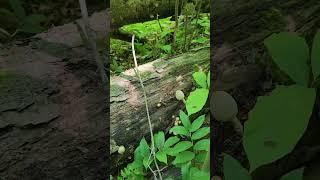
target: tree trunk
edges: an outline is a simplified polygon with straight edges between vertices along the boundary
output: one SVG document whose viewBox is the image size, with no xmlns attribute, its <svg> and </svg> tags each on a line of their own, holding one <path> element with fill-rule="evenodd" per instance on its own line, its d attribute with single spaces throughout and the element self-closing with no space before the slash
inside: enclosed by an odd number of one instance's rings
<svg viewBox="0 0 320 180">
<path fill-rule="evenodd" d="M 270 72 L 266 71 L 266 66 L 258 66 L 262 71 L 251 70 L 245 68 L 240 71 L 245 80 L 244 83 L 238 83 L 239 76 L 231 72 L 238 67 L 238 74 L 240 69 L 248 64 L 255 65 L 251 60 L 262 60 L 265 49 L 263 45 L 263 40 L 274 32 L 287 31 L 297 32 L 301 36 L 305 37 L 310 46 L 315 33 L 319 29 L 320 19 L 320 2 L 317 0 L 294 0 L 290 1 L 286 0 L 252 0 L 248 1 L 244 0 L 239 1 L 231 0 L 227 1 L 221 0 L 217 1 L 212 1 L 213 13 L 212 31 L 214 35 L 213 64 L 212 68 L 213 84 L 220 84 L 212 88 L 216 90 L 222 89 L 234 93 L 238 92 L 245 93 L 242 101 L 240 97 L 236 97 L 240 107 L 247 105 L 250 97 L 261 87 L 259 82 L 266 82 L 271 76 Z M 263 166 L 252 172 L 253 179 L 262 180 L 266 179 L 271 180 L 275 180 L 292 170 L 307 165 L 312 167 L 312 161 L 318 161 L 319 157 L 319 142 L 313 140 L 320 135 L 319 112 L 319 104 L 315 103 L 315 109 L 309 123 L 308 128 L 296 147 L 293 152 L 273 163 Z M 219 152 L 215 153 L 221 153 L 221 133 L 216 133 L 213 137 Z M 215 174 L 221 174 L 221 169 L 216 166 L 213 168 L 219 168 L 213 170 Z M 243 159 L 241 164 L 248 167 L 247 159 Z M 214 122 L 216 130 L 223 127 Z M 252 102 L 248 110 L 253 107 L 255 102 Z M 252 59 L 251 52 L 256 53 L 254 58 Z M 241 151 L 242 147 L 238 146 L 237 151 Z M 319 102 L 319 91 L 316 102 Z M 253 81 L 249 79 L 257 79 L 260 81 Z M 248 90 L 248 87 L 255 90 Z M 262 73 L 262 76 L 256 76 Z M 229 76 L 224 75 L 229 73 Z M 216 162 L 220 160 L 215 159 Z"/>
<path fill-rule="evenodd" d="M 183 103 L 175 99 L 175 91 L 180 89 L 187 95 L 190 91 L 192 87 L 192 72 L 194 72 L 194 65 L 196 64 L 203 68 L 208 68 L 210 62 L 209 59 L 210 50 L 206 48 L 201 50 L 193 51 L 168 59 L 159 59 L 149 63 L 139 66 L 139 70 L 141 74 L 145 87 L 147 95 L 151 119 L 154 131 L 163 130 L 165 131 L 174 124 L 173 115 L 178 116 L 178 110 L 184 107 Z M 118 162 L 118 167 L 113 166 L 112 171 L 121 166 L 133 152 L 141 138 L 145 136 L 149 140 L 150 134 L 143 95 L 140 84 L 134 73 L 133 68 L 124 72 L 125 75 L 120 76 L 111 76 L 111 82 L 110 101 L 111 105 L 110 126 L 111 143 L 115 143 L 111 147 L 111 164 Z M 126 154 L 121 156 L 116 151 L 116 146 L 126 146 Z"/>
<path fill-rule="evenodd" d="M 163 18 L 171 16 L 175 14 L 175 0 L 161 0 L 161 2 L 154 0 L 146 1 L 136 0 L 132 1 L 124 0 L 111 0 L 111 18 L 112 16 L 111 30 L 114 32 L 120 27 L 124 25 L 141 22 L 152 20 L 155 20 L 158 13 L 159 18 Z M 206 1 L 202 2 L 204 12 L 210 12 L 209 0 L 204 0 Z M 181 3 L 183 1 L 180 1 L 180 5 Z"/>
</svg>

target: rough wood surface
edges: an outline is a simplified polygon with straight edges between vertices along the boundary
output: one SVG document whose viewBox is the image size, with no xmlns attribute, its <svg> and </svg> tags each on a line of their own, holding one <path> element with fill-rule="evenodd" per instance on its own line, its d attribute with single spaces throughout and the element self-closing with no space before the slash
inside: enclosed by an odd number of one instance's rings
<svg viewBox="0 0 320 180">
<path fill-rule="evenodd" d="M 91 52 L 83 46 L 75 24 L 71 23 L 63 26 L 55 27 L 33 38 L 18 42 L 10 46 L 0 47 L 0 179 L 13 180 L 29 180 L 46 179 L 50 180 L 73 179 L 79 179 L 94 180 L 107 178 L 108 124 L 107 120 L 108 113 L 106 105 L 107 97 L 104 92 L 99 77 L 96 72 L 97 68 Z M 100 38 L 104 38 L 105 28 L 104 12 L 94 14 L 93 27 Z"/>
<path fill-rule="evenodd" d="M 193 51 L 168 59 L 159 59 L 149 63 L 139 66 L 139 70 L 142 75 L 147 94 L 151 119 L 153 125 L 154 131 L 161 130 L 166 130 L 175 123 L 172 115 L 178 116 L 178 110 L 184 107 L 183 103 L 176 100 L 175 95 L 175 91 L 179 89 L 183 91 L 186 95 L 192 89 L 192 74 L 196 64 L 200 67 L 208 69 L 210 63 L 209 59 L 210 52 L 209 48 Z M 121 166 L 133 152 L 137 144 L 144 135 L 149 140 L 149 130 L 142 90 L 134 71 L 131 69 L 123 73 L 122 77 L 116 76 L 111 77 L 110 106 L 110 118 L 111 140 L 118 146 L 123 145 L 127 148 L 127 153 L 121 157 L 115 150 L 111 150 L 111 164 L 118 161 L 118 166 Z M 113 168 L 117 168 L 115 165 Z"/>
</svg>

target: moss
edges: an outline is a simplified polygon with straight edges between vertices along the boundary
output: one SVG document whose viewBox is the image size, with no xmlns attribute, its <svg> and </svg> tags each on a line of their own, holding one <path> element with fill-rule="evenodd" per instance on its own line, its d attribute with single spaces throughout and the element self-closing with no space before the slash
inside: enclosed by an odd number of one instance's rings
<svg viewBox="0 0 320 180">
<path fill-rule="evenodd" d="M 125 88 L 121 86 L 114 84 L 113 83 L 110 87 L 110 95 L 111 97 L 115 97 L 125 94 L 128 90 Z"/>
<path fill-rule="evenodd" d="M 169 62 L 164 60 L 160 60 L 160 61 L 153 63 L 153 66 L 157 69 L 161 69 L 166 67 L 169 63 Z"/>
</svg>

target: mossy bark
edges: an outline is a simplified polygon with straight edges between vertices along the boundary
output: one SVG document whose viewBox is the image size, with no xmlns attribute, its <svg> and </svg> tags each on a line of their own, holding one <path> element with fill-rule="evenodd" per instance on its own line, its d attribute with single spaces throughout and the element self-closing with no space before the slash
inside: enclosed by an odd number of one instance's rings
<svg viewBox="0 0 320 180">
<path fill-rule="evenodd" d="M 155 20 L 158 13 L 159 18 L 163 18 L 171 16 L 175 14 L 175 0 L 119 0 L 111 0 L 111 11 L 112 23 L 111 29 L 116 29 L 124 25 L 133 23 L 142 22 L 150 20 Z M 209 4 L 209 0 L 204 0 L 202 4 L 204 5 L 202 7 L 205 12 L 209 12 L 210 9 Z"/>
</svg>

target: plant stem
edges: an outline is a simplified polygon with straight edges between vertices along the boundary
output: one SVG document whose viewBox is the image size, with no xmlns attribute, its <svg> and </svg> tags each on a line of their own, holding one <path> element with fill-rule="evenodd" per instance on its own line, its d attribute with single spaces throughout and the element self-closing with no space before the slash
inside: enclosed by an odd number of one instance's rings
<svg viewBox="0 0 320 180">
<path fill-rule="evenodd" d="M 94 54 L 97 65 L 100 72 L 101 79 L 102 79 L 103 86 L 105 89 L 108 81 L 108 78 L 104 68 L 103 62 L 97 49 L 97 45 L 95 41 L 96 37 L 95 37 L 96 35 L 95 34 L 90 27 L 89 22 L 88 14 L 87 10 L 86 1 L 84 0 L 79 0 L 80 7 L 83 20 L 85 28 L 85 31 L 88 37 L 87 37 L 90 44 L 92 50 Z"/>
<path fill-rule="evenodd" d="M 134 70 L 139 79 L 140 83 L 140 84 L 142 88 L 145 104 L 147 115 L 149 127 L 151 139 L 151 152 L 153 156 L 156 168 L 159 175 L 160 180 L 162 180 L 162 177 L 161 172 L 157 163 L 156 158 L 155 151 L 154 138 L 153 134 L 152 125 L 149 112 L 147 97 L 143 82 L 138 69 L 138 65 L 135 54 L 134 41 L 135 36 L 133 34 L 132 39 L 132 50 L 135 66 Z"/>
<path fill-rule="evenodd" d="M 179 16 L 178 12 L 179 0 L 175 0 L 175 30 L 173 36 L 173 46 L 176 51 L 176 39 L 178 28 L 178 16 Z"/>
</svg>

